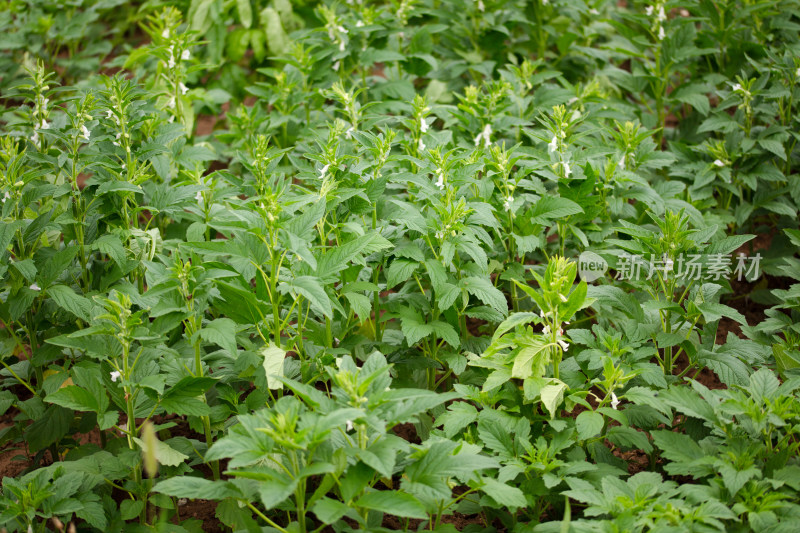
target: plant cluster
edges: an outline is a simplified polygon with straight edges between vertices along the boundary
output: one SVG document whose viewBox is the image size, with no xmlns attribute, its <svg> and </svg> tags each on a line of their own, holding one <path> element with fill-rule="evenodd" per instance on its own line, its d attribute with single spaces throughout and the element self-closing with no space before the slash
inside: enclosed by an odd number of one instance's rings
<svg viewBox="0 0 800 533">
<path fill-rule="evenodd" d="M 244 532 L 455 531 L 569 532 L 722 531 L 794 532 L 800 529 L 800 177 L 800 25 L 798 0 L 733 1 L 463 0 L 318 1 L 250 0 L 9 2 L 0 15 L 0 471 L 0 527 L 9 532 L 84 531 Z M 586 276 L 584 257 L 608 270 Z"/>
</svg>

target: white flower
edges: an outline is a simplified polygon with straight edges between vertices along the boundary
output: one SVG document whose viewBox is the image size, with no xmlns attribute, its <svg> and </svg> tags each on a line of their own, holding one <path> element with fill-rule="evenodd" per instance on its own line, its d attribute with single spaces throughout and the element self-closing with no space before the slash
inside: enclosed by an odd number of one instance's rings
<svg viewBox="0 0 800 533">
<path fill-rule="evenodd" d="M 486 147 L 488 148 L 491 143 L 490 137 L 492 133 L 492 128 L 490 124 L 487 124 L 482 132 L 483 134 L 485 146 Z"/>
<path fill-rule="evenodd" d="M 658 10 L 657 17 L 656 16 L 657 21 L 661 22 L 666 20 L 667 18 L 663 6 L 660 6 Z"/>
<path fill-rule="evenodd" d="M 116 135 L 116 140 L 111 142 L 115 146 L 120 146 L 119 140 L 122 134 L 118 133 Z"/>
<path fill-rule="evenodd" d="M 39 129 L 46 130 L 50 128 L 50 125 L 47 123 L 45 119 L 42 119 L 40 126 L 39 124 Z"/>
<path fill-rule="evenodd" d="M 565 176 L 566 177 L 568 178 L 571 174 L 571 169 L 568 163 L 568 162 L 565 161 L 561 164 L 563 164 Z"/>
<path fill-rule="evenodd" d="M 347 139 L 351 139 L 352 135 L 353 131 L 354 133 L 354 128 L 351 126 L 345 133 L 346 140 Z"/>
<path fill-rule="evenodd" d="M 511 204 L 513 203 L 514 199 L 512 196 L 508 196 L 505 200 L 503 205 L 505 210 L 510 212 L 511 208 Z"/>
<path fill-rule="evenodd" d="M 800 67 L 798 67 L 796 71 L 796 77 L 800 78 Z"/>
<path fill-rule="evenodd" d="M 558 142 L 557 135 L 554 135 L 552 139 L 548 145 L 548 152 L 552 153 L 556 151 L 557 150 Z"/>
<path fill-rule="evenodd" d="M 83 125 L 82 128 L 82 137 L 86 140 L 88 141 L 90 137 L 91 133 L 85 125 Z"/>
<path fill-rule="evenodd" d="M 38 132 L 34 131 L 34 133 L 30 138 L 34 145 L 36 145 L 38 148 L 39 139 Z"/>
<path fill-rule="evenodd" d="M 654 9 L 654 7 L 652 6 L 648 6 L 645 8 L 645 12 L 647 16 L 652 16 Z"/>
<path fill-rule="evenodd" d="M 337 25 L 337 29 L 340 33 L 344 33 L 345 34 L 349 33 L 347 29 L 340 25 L 338 27 Z"/>
<path fill-rule="evenodd" d="M 542 0 L 542 5 L 545 6 L 549 4 L 549 1 L 547 0 Z"/>
<path fill-rule="evenodd" d="M 658 38 L 659 40 L 663 40 L 665 37 L 665 32 L 663 26 L 659 26 L 658 33 Z"/>
<path fill-rule="evenodd" d="M 722 160 L 718 159 L 716 159 L 713 163 L 715 166 L 720 167 L 724 167 L 725 165 L 725 164 Z"/>
<path fill-rule="evenodd" d="M 341 40 L 339 44 L 339 51 L 344 51 L 346 45 L 344 40 Z"/>
<path fill-rule="evenodd" d="M 428 129 L 428 125 L 425 119 L 424 118 L 420 118 L 420 132 L 423 133 L 427 132 Z"/>
<path fill-rule="evenodd" d="M 561 347 L 564 352 L 567 352 L 568 350 L 569 345 L 566 341 L 562 339 L 558 339 L 557 341 L 558 343 Z"/>
<path fill-rule="evenodd" d="M 436 182 L 436 186 L 441 190 L 444 190 L 445 186 L 444 185 L 444 179 L 443 172 L 440 168 L 439 170 L 438 168 L 437 173 L 438 178 Z"/>
<path fill-rule="evenodd" d="M 444 233 L 441 231 L 437 231 L 435 235 L 435 236 L 438 240 L 442 240 L 444 236 Z"/>
<path fill-rule="evenodd" d="M 491 145 L 491 140 L 492 128 L 490 124 L 487 124 L 484 128 L 482 132 L 478 134 L 474 140 L 475 146 L 479 146 L 482 139 L 486 149 Z"/>
<path fill-rule="evenodd" d="M 356 27 L 361 28 L 359 27 L 364 27 L 365 24 L 364 23 L 362 20 L 358 20 L 355 25 Z"/>
<path fill-rule="evenodd" d="M 113 113 L 109 108 L 107 111 L 106 117 L 109 119 L 113 117 Z"/>
<path fill-rule="evenodd" d="M 181 91 L 181 94 L 185 95 L 188 91 L 188 89 L 181 81 L 178 86 L 180 91 Z"/>
<path fill-rule="evenodd" d="M 484 12 L 485 10 L 485 6 L 483 1 L 482 0 L 478 0 L 477 5 L 477 7 L 479 11 Z"/>
<path fill-rule="evenodd" d="M 599 11 L 597 9 L 593 8 L 592 7 L 589 11 L 590 14 L 595 16 L 599 15 Z"/>
<path fill-rule="evenodd" d="M 169 29 L 167 28 L 165 28 L 162 32 L 161 36 L 166 39 L 169 38 L 170 34 Z"/>
<path fill-rule="evenodd" d="M 611 405 L 614 410 L 617 410 L 617 408 L 620 402 L 619 400 L 614 392 L 612 392 L 611 397 Z"/>
<path fill-rule="evenodd" d="M 346 431 L 352 431 L 353 429 L 353 424 L 351 420 L 347 420 L 346 423 Z"/>
<path fill-rule="evenodd" d="M 110 378 L 112 382 L 116 382 L 121 376 L 121 373 L 118 371 L 114 371 L 110 373 Z"/>
<path fill-rule="evenodd" d="M 195 200 L 199 202 L 203 200 L 202 191 L 198 191 L 195 196 Z"/>
<path fill-rule="evenodd" d="M 338 71 L 340 65 L 340 61 L 337 60 L 332 66 L 332 70 L 337 71 Z"/>
<path fill-rule="evenodd" d="M 32 290 L 35 291 L 41 291 L 41 288 L 35 283 L 34 283 L 28 287 Z"/>
<path fill-rule="evenodd" d="M 320 175 L 319 178 L 321 179 L 325 179 L 326 175 L 327 172 L 329 168 L 329 164 L 325 164 L 320 171 Z"/>
<path fill-rule="evenodd" d="M 184 50 L 181 55 L 181 59 L 184 60 L 189 60 L 191 56 L 191 54 L 189 50 Z"/>
<path fill-rule="evenodd" d="M 742 86 L 738 83 L 737 83 L 733 85 L 732 88 L 733 91 L 740 91 L 742 90 Z"/>
<path fill-rule="evenodd" d="M 423 151 L 426 149 L 426 146 L 421 138 L 420 138 L 418 142 L 418 151 L 422 152 Z"/>
<path fill-rule="evenodd" d="M 542 333 L 544 335 L 549 335 L 551 331 L 551 329 L 549 325 L 545 325 L 543 328 Z M 542 318 L 544 318 L 543 316 Z"/>
<path fill-rule="evenodd" d="M 0 202 L 4 204 L 5 202 L 11 198 L 9 193 L 7 192 L 6 191 Z"/>
<path fill-rule="evenodd" d="M 627 156 L 623 155 L 618 164 L 621 170 L 625 170 L 626 166 L 626 157 Z"/>
<path fill-rule="evenodd" d="M 43 111 L 46 110 L 49 100 L 49 99 L 45 97 L 42 99 L 41 108 Z"/>
<path fill-rule="evenodd" d="M 176 105 L 176 101 L 174 96 L 172 96 L 168 102 L 167 104 L 167 108 L 173 109 Z"/>
</svg>

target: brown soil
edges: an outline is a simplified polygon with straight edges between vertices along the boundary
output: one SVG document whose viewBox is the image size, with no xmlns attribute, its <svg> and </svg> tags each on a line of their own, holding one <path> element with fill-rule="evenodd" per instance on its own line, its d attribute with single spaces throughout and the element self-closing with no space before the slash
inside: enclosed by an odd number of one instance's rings
<svg viewBox="0 0 800 533">
<path fill-rule="evenodd" d="M 13 478 L 17 477 L 23 473 L 26 469 L 32 465 L 32 461 L 23 447 L 13 447 L 0 451 L 0 478 L 8 477 Z"/>
<path fill-rule="evenodd" d="M 203 531 L 211 533 L 222 533 L 226 528 L 216 516 L 216 510 L 217 502 L 208 500 L 190 500 L 184 503 L 179 501 L 178 510 L 179 518 L 175 517 L 175 521 L 192 519 L 201 520 Z"/>
<path fill-rule="evenodd" d="M 475 318 L 466 317 L 467 328 L 471 336 L 476 337 L 482 337 L 481 328 L 488 323 L 484 320 Z"/>
<path fill-rule="evenodd" d="M 198 116 L 196 122 L 195 135 L 199 137 L 210 135 L 214 130 L 217 121 L 223 118 L 224 114 L 218 115 L 220 116 L 204 115 Z"/>
<path fill-rule="evenodd" d="M 622 451 L 618 449 L 614 449 L 612 453 L 617 457 L 626 462 L 627 464 L 628 473 L 631 475 L 648 470 L 650 465 L 648 455 L 641 450 Z"/>
<path fill-rule="evenodd" d="M 413 444 L 421 444 L 421 440 L 417 434 L 415 427 L 412 423 L 406 423 L 395 426 L 392 430 L 393 432 L 405 440 Z"/>
</svg>

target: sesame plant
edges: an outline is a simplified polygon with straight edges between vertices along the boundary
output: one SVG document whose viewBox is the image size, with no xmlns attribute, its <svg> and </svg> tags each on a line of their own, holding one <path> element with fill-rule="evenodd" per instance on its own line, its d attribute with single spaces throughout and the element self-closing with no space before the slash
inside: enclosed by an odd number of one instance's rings
<svg viewBox="0 0 800 533">
<path fill-rule="evenodd" d="M 262 0 L 151 2 L 4 3 L 0 20 L 0 501 L 0 528 L 9 532 L 144 531 L 380 532 L 796 531 L 800 526 L 797 392 L 800 388 L 800 190 L 799 167 L 800 43 L 797 0 L 682 2 L 407 0 L 360 2 Z"/>
</svg>

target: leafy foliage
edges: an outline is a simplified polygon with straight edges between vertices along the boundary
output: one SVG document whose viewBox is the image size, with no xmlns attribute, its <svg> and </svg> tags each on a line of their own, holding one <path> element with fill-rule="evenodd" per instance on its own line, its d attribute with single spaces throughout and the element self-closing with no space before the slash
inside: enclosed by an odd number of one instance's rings
<svg viewBox="0 0 800 533">
<path fill-rule="evenodd" d="M 769 0 L 758 3 L 444 0 L 353 2 L 263 0 L 154 2 L 7 3 L 0 19 L 0 431 L 0 525 L 7 531 L 200 531 L 210 529 L 212 513 L 226 531 L 324 531 L 795 531 L 799 528 L 798 395 L 800 388 L 800 182 L 797 178 L 800 59 L 796 0 Z M 208 509 L 207 523 L 185 516 L 189 499 Z"/>
</svg>

